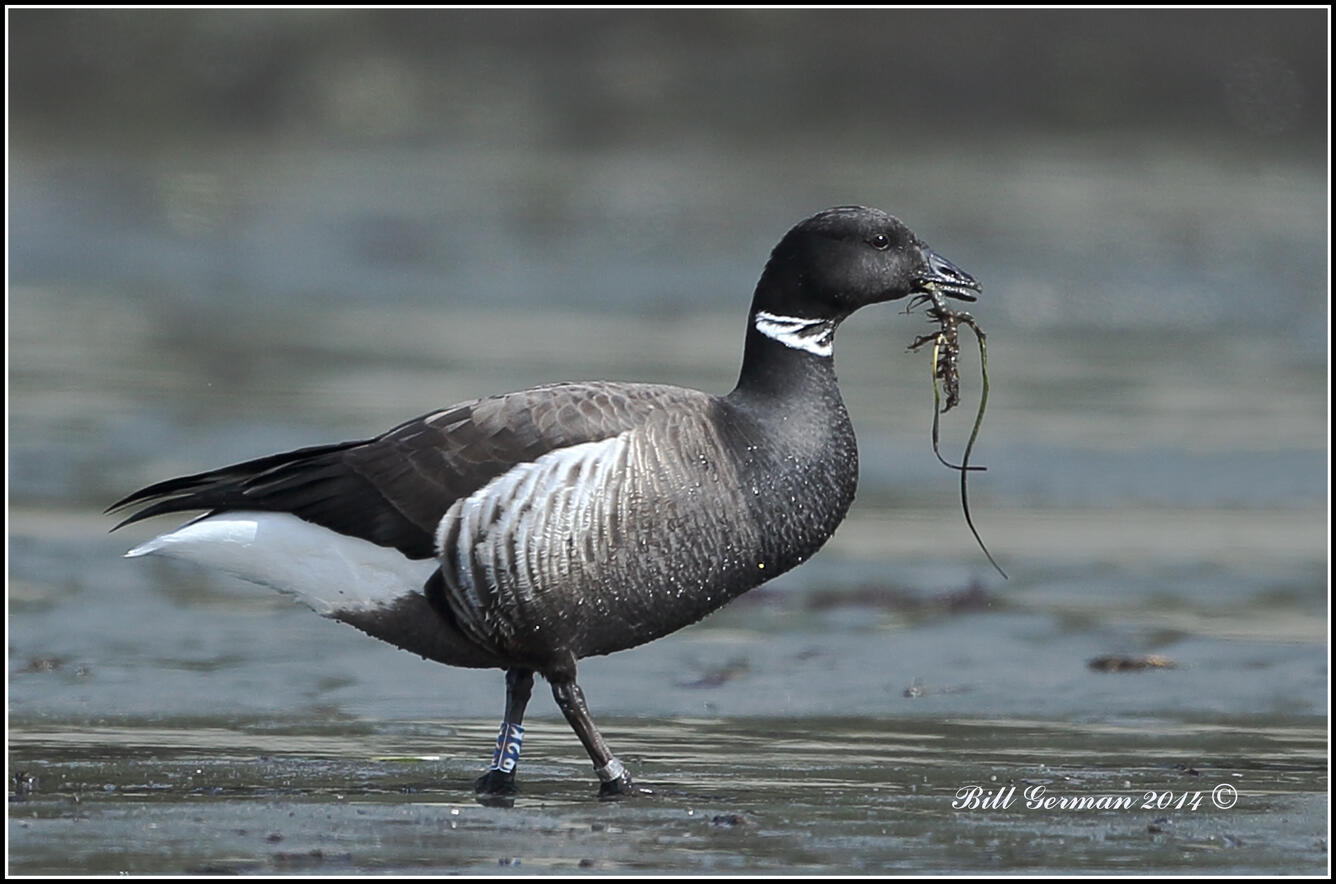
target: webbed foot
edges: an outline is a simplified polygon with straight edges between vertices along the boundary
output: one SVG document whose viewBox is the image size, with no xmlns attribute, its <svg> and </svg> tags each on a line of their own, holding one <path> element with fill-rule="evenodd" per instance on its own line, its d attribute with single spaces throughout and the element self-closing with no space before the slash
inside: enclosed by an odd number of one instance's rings
<svg viewBox="0 0 1336 884">
<path fill-rule="evenodd" d="M 599 791 L 599 800 L 603 801 L 620 800 L 634 796 L 654 794 L 650 789 L 634 785 L 628 773 L 622 773 L 618 778 L 602 782 Z"/>
<path fill-rule="evenodd" d="M 518 793 L 518 788 L 515 782 L 515 771 L 506 772 L 496 769 L 492 769 L 475 781 L 475 793 L 479 795 L 504 796 L 512 796 Z"/>
</svg>

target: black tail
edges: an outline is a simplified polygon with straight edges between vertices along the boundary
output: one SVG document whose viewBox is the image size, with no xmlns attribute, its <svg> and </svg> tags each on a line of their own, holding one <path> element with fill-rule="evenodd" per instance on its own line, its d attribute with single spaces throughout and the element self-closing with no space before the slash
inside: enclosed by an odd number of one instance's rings
<svg viewBox="0 0 1336 884">
<path fill-rule="evenodd" d="M 368 444 L 365 440 L 302 448 L 151 485 L 121 499 L 107 509 L 107 513 L 133 506 L 142 507 L 117 524 L 112 530 L 150 517 L 174 512 L 205 511 L 211 514 L 232 510 L 286 512 L 335 531 L 401 550 L 411 558 L 429 558 L 435 553 L 431 532 L 411 522 L 346 456 L 349 451 Z"/>
<path fill-rule="evenodd" d="M 295 511 L 291 505 L 309 504 L 309 494 L 299 501 L 294 493 L 320 482 L 338 478 L 339 460 L 330 456 L 364 443 L 357 441 L 310 447 L 260 458 L 206 472 L 156 483 L 126 496 L 109 507 L 105 512 L 109 513 L 136 505 L 149 504 L 118 523 L 112 530 L 160 514 L 200 510 L 219 511 L 242 509 L 274 511 Z"/>
</svg>

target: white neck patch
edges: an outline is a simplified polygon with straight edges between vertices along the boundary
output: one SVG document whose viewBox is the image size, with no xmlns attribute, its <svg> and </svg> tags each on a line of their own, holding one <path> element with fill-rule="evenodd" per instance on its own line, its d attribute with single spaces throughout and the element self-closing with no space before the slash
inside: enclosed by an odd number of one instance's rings
<svg viewBox="0 0 1336 884">
<path fill-rule="evenodd" d="M 755 316 L 755 327 L 760 333 L 793 349 L 800 349 L 824 357 L 832 357 L 835 328 L 834 321 L 826 319 L 810 319 L 780 316 L 758 310 Z"/>
</svg>

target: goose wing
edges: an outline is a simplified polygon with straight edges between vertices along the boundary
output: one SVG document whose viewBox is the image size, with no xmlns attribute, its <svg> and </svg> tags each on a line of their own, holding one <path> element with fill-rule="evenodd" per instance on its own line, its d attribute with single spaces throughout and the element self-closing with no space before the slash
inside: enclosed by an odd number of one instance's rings
<svg viewBox="0 0 1336 884">
<path fill-rule="evenodd" d="M 659 412 L 613 436 L 554 449 L 505 471 L 450 507 L 436 532 L 442 589 L 459 628 L 476 644 L 500 656 L 528 661 L 540 670 L 569 652 L 577 658 L 633 647 L 698 620 L 739 593 L 774 575 L 777 562 L 767 571 L 751 484 L 743 482 L 728 423 L 719 420 L 718 401 L 699 393 L 699 398 Z"/>
<path fill-rule="evenodd" d="M 591 382 L 560 384 L 464 402 L 408 421 L 374 438 L 304 448 L 150 485 L 114 503 L 108 512 L 139 506 L 118 527 L 161 514 L 204 510 L 209 516 L 233 510 L 285 512 L 330 530 L 398 550 L 412 560 L 434 557 L 436 527 L 452 505 L 518 465 L 533 462 L 549 452 L 613 437 L 644 422 L 653 414 L 704 394 L 663 386 Z"/>
</svg>

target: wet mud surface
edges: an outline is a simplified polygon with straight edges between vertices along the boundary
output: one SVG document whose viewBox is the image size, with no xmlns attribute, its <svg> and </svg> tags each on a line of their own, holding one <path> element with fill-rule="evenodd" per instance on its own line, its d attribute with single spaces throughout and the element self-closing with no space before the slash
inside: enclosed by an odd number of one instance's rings
<svg viewBox="0 0 1336 884">
<path fill-rule="evenodd" d="M 951 873 L 1318 874 L 1327 865 L 1325 733 L 1321 721 L 1274 723 L 1252 727 L 1134 723 L 1086 726 L 1024 721 L 693 719 L 639 722 L 618 719 L 604 727 L 649 795 L 600 803 L 586 760 L 558 720 L 534 721 L 521 767 L 522 791 L 511 808 L 481 806 L 470 789 L 494 724 L 425 722 L 346 729 L 299 724 L 223 727 L 127 725 L 68 733 L 31 727 L 11 733 L 11 768 L 27 786 L 10 781 L 10 872 L 32 874 L 664 873 Z"/>
</svg>

